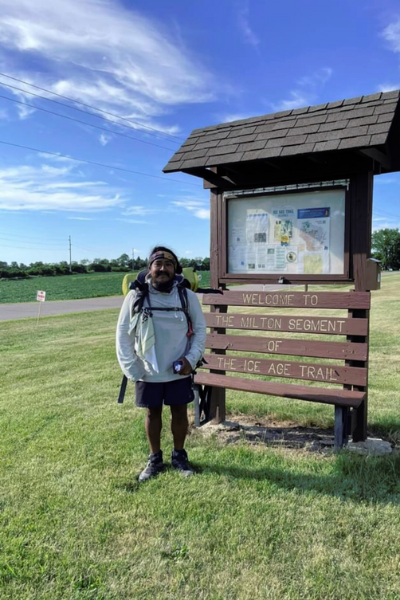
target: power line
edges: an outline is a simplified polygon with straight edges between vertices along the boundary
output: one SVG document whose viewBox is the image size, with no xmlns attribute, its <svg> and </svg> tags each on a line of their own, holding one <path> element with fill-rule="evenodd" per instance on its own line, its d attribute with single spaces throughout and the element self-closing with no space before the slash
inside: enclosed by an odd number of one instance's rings
<svg viewBox="0 0 400 600">
<path fill-rule="evenodd" d="M 29 103 L 20 101 L 0 94 L 0 98 L 6 99 L 6 100 L 17 103 L 21 105 L 30 107 L 47 113 L 53 115 L 76 122 L 81 124 L 101 130 L 114 135 L 117 135 L 143 143 L 149 145 L 160 148 L 165 149 L 171 152 L 175 152 L 175 149 L 169 148 L 131 136 L 99 126 L 65 115 L 39 107 Z"/>
<path fill-rule="evenodd" d="M 197 184 L 182 181 L 141 172 L 136 171 L 124 168 L 97 162 L 80 159 L 58 153 L 43 150 L 27 146 L 4 141 L 0 139 L 0 144 L 2 144 L 10 146 L 24 149 L 61 158 L 65 158 L 74 161 L 107 168 L 121 171 L 134 174 L 162 180 L 165 182 L 173 182 L 178 183 L 182 185 L 191 185 L 197 187 L 202 187 Z"/>
<path fill-rule="evenodd" d="M 0 244 L 0 247 L 4 247 L 12 250 L 15 249 L 31 250 L 36 250 L 36 249 L 18 246 L 4 244 Z M 50 247 L 49 249 L 45 249 L 42 251 L 51 251 Z M 63 250 L 61 249 L 57 249 L 58 252 L 60 252 Z"/>
<path fill-rule="evenodd" d="M 141 123 L 115 114 L 71 98 L 22 80 L 0 72 L 1 76 L 11 79 L 53 95 L 81 105 L 112 117 L 131 123 L 135 124 L 142 128 L 148 129 L 155 132 L 160 133 L 165 136 L 171 137 L 181 141 L 185 141 L 185 139 L 162 131 L 147 125 L 141 124 Z M 26 93 L 28 93 L 49 101 L 56 102 L 55 100 L 34 94 L 26 90 L 22 90 L 19 88 L 15 88 L 8 84 L 3 83 L 1 84 Z M 75 107 L 68 107 L 76 110 L 80 110 Z M 80 111 L 84 113 L 89 111 Z M 69 106 L 62 103 L 64 106 Z"/>
<path fill-rule="evenodd" d="M 0 236 L 2 237 L 15 238 L 19 240 L 23 239 L 32 240 L 39 243 L 41 238 L 33 238 L 19 235 L 20 236 L 13 234 L 8 233 L 8 232 L 4 234 L 4 233 L 0 231 Z M 58 239 L 52 238 L 46 238 L 47 241 L 59 242 L 59 237 Z"/>
<path fill-rule="evenodd" d="M 16 243 L 22 243 L 30 245 L 49 246 L 52 248 L 65 247 L 60 244 L 62 243 L 56 244 L 45 242 L 41 242 L 25 241 L 24 238 L 19 238 Z M 7 236 L 2 236 L 4 235 L 0 234 L 0 238 L 1 240 L 5 240 L 13 242 L 14 240 L 11 238 Z"/>
<path fill-rule="evenodd" d="M 376 209 L 378 210 L 373 210 L 373 213 L 382 215 L 386 217 L 388 217 L 400 219 L 400 215 L 395 215 L 395 214 L 384 211 L 380 210 L 382 209 Z"/>
<path fill-rule="evenodd" d="M 25 243 L 41 245 L 47 245 L 53 247 L 65 247 L 61 237 L 61 243 L 60 238 L 56 240 L 52 239 L 57 243 L 49 243 L 49 239 L 47 237 L 43 236 L 46 241 L 39 241 L 38 238 L 26 238 L 26 236 L 16 236 L 12 234 L 4 234 L 0 231 L 0 239 L 6 239 L 12 242 L 16 239 L 16 243 L 21 243 L 21 242 Z M 93 250 L 93 248 L 82 247 L 87 250 Z M 65 243 L 69 240 L 66 236 Z M 75 244 L 74 243 L 75 247 L 80 247 Z M 96 247 L 95 250 L 99 250 Z"/>
</svg>

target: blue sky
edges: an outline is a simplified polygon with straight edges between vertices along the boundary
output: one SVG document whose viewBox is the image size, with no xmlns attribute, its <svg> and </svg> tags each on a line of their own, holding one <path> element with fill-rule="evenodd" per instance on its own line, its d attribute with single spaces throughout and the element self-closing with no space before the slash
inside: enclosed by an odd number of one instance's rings
<svg viewBox="0 0 400 600">
<path fill-rule="evenodd" d="M 32 148 L 26 149 L 0 143 L 0 260 L 23 262 L 69 260 L 68 237 L 72 238 L 72 260 L 101 257 L 115 258 L 124 253 L 146 256 L 154 243 L 170 244 L 180 256 L 209 256 L 209 196 L 198 179 L 181 174 L 162 175 L 162 168 L 192 129 L 230 120 L 400 88 L 400 5 L 391 0 L 338 0 L 334 2 L 284 0 L 277 3 L 258 0 L 147 1 L 78 0 L 0 0 L 0 141 Z M 374 227 L 400 227 L 399 174 L 374 177 Z M 103 166 L 74 161 L 73 158 L 99 163 Z M 93 107 L 72 103 L 61 95 Z M 70 117 L 64 119 L 44 110 Z"/>
</svg>

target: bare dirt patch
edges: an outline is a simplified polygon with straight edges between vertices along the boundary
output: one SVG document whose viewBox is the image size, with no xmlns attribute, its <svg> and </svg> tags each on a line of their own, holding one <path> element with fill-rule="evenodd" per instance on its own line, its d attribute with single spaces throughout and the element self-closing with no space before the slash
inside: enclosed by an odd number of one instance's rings
<svg viewBox="0 0 400 600">
<path fill-rule="evenodd" d="M 265 420 L 245 415 L 241 415 L 232 417 L 220 424 L 211 422 L 202 426 L 197 430 L 205 436 L 216 435 L 219 441 L 224 444 L 231 444 L 243 441 L 253 444 L 304 450 L 311 452 L 331 452 L 334 447 L 334 434 L 333 429 L 324 429 L 316 427 L 304 427 L 290 421 L 280 422 L 272 420 Z"/>
</svg>

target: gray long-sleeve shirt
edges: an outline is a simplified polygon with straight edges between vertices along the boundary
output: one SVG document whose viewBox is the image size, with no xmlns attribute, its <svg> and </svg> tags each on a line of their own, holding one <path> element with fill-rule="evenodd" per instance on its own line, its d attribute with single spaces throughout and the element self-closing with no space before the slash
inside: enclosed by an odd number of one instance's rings
<svg viewBox="0 0 400 600">
<path fill-rule="evenodd" d="M 203 354 L 206 335 L 206 326 L 204 316 L 198 298 L 194 292 L 187 290 L 188 308 L 194 334 L 187 338 L 188 326 L 186 317 L 183 311 L 154 311 L 152 316 L 155 336 L 155 350 L 158 366 L 158 373 L 154 370 L 150 364 L 139 357 L 136 352 L 137 344 L 136 331 L 129 332 L 133 306 L 137 293 L 133 290 L 126 295 L 118 320 L 116 336 L 116 348 L 118 361 L 124 374 L 132 381 L 143 380 L 150 382 L 164 382 L 178 379 L 182 376 L 173 372 L 173 362 L 184 356 L 194 368 Z M 175 283 L 170 293 L 159 292 L 149 285 L 149 291 L 150 303 L 153 308 L 162 307 L 182 307 L 177 287 Z M 147 298 L 143 306 L 148 306 Z"/>
</svg>

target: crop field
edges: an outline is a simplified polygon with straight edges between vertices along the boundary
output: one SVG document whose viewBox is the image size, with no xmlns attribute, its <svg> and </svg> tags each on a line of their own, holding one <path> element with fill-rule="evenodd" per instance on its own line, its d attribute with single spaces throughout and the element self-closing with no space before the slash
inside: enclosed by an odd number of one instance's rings
<svg viewBox="0 0 400 600">
<path fill-rule="evenodd" d="M 46 291 L 46 301 L 79 299 L 119 295 L 122 295 L 122 281 L 125 273 L 121 272 L 109 272 L 107 273 L 97 273 L 83 274 L 49 277 L 37 277 L 30 279 L 12 280 L 0 279 L 0 303 L 9 303 L 32 302 L 36 300 L 36 296 L 37 290 L 41 290 Z M 202 278 L 200 286 L 209 286 L 209 272 L 201 272 Z"/>
<path fill-rule="evenodd" d="M 0 323 L 1 375 L 0 408 L 0 598 L 6 600 L 400 600 L 400 275 L 384 276 L 382 290 L 373 293 L 371 323 L 369 435 L 383 435 L 397 450 L 387 457 L 357 456 L 345 451 L 335 456 L 331 451 L 320 452 L 248 442 L 243 438 L 231 444 L 192 428 L 186 446 L 197 475 L 184 479 L 170 468 L 171 439 L 168 410 L 164 413 L 163 447 L 168 469 L 158 477 L 140 486 L 135 479 L 147 460 L 148 449 L 143 426 L 144 413 L 134 406 L 134 387 L 129 385 L 124 405 L 116 404 L 121 376 L 115 357 L 114 340 L 118 310 L 111 310 L 43 318 L 38 327 L 34 318 Z M 248 394 L 227 392 L 228 414 L 254 416 L 274 425 L 320 426 L 332 432 L 333 407 Z"/>
</svg>

